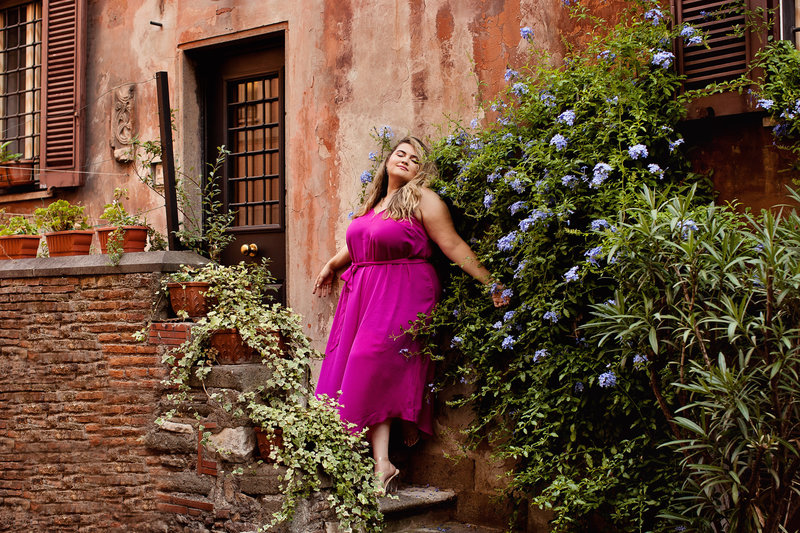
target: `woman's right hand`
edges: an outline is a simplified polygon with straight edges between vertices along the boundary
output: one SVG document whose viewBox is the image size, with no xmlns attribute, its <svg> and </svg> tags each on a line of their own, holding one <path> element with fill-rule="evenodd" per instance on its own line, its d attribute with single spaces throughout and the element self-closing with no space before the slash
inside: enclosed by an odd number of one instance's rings
<svg viewBox="0 0 800 533">
<path fill-rule="evenodd" d="M 316 278 L 312 292 L 312 294 L 316 294 L 320 297 L 327 297 L 332 291 L 332 285 L 335 278 L 335 272 L 327 262 Z"/>
</svg>

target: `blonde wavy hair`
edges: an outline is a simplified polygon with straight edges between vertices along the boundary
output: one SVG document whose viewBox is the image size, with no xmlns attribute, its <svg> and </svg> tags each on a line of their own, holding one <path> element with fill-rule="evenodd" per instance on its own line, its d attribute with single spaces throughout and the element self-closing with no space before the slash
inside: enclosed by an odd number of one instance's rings
<svg viewBox="0 0 800 533">
<path fill-rule="evenodd" d="M 421 198 L 421 189 L 427 186 L 437 174 L 437 169 L 434 162 L 428 158 L 429 151 L 427 147 L 419 138 L 412 136 L 406 136 L 397 142 L 379 166 L 373 180 L 366 190 L 364 204 L 355 216 L 362 216 L 378 205 L 378 204 L 388 193 L 388 177 L 386 167 L 388 160 L 400 145 L 406 143 L 413 147 L 419 159 L 419 168 L 415 177 L 400 188 L 389 201 L 383 214 L 384 218 L 389 217 L 396 220 L 412 218 Z"/>
</svg>

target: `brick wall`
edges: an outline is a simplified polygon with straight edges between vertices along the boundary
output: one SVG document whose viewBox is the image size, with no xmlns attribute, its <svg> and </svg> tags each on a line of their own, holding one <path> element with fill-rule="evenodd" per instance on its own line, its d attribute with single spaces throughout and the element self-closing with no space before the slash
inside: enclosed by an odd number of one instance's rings
<svg viewBox="0 0 800 533">
<path fill-rule="evenodd" d="M 210 438 L 203 442 L 193 412 L 156 426 L 155 419 L 174 406 L 165 397 L 170 391 L 161 383 L 168 371 L 160 357 L 190 336 L 192 324 L 167 318 L 164 302 L 153 308 L 163 272 L 177 270 L 179 264 L 201 262 L 197 256 L 183 252 L 150 252 L 125 255 L 119 267 L 111 267 L 103 256 L 0 261 L 0 531 L 29 532 L 126 532 L 253 531 L 281 506 L 280 481 L 283 470 L 261 462 L 256 449 L 253 429 L 212 403 L 203 389 L 193 391 L 193 406 Z M 267 379 L 263 364 L 216 366 L 204 382 L 208 391 L 230 394 L 255 388 Z M 307 532 L 324 531 L 334 518 L 322 502 L 326 494 L 318 494 L 300 503 L 294 521 L 272 531 Z M 132 336 L 153 320 L 146 343 L 137 341 Z M 215 450 L 229 447 L 238 453 L 222 456 Z M 230 473 L 240 467 L 245 475 Z"/>
</svg>

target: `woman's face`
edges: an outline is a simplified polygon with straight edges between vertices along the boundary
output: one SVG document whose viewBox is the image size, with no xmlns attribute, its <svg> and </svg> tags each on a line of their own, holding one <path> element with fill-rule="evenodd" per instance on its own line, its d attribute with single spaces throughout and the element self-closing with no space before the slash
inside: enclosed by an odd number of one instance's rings
<svg viewBox="0 0 800 533">
<path fill-rule="evenodd" d="M 390 177 L 401 179 L 405 183 L 413 179 L 418 173 L 420 166 L 420 162 L 419 157 L 412 145 L 407 143 L 402 143 L 395 148 L 394 152 L 390 155 L 386 165 L 387 173 Z"/>
</svg>

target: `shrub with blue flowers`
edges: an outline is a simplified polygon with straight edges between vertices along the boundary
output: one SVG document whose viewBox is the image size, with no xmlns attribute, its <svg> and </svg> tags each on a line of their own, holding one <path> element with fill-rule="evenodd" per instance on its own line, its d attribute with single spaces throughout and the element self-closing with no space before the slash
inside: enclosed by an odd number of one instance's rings
<svg viewBox="0 0 800 533">
<path fill-rule="evenodd" d="M 449 337 L 437 344 L 451 348 L 440 365 L 442 385 L 471 381 L 471 392 L 454 403 L 473 407 L 477 415 L 470 431 L 475 443 L 488 437 L 500 455 L 514 463 L 508 494 L 552 511 L 554 532 L 607 527 L 636 531 L 666 527 L 666 521 L 657 517 L 680 484 L 678 458 L 672 450 L 657 447 L 671 438 L 667 423 L 654 400 L 646 376 L 623 377 L 610 350 L 584 339 L 583 327 L 591 320 L 592 306 L 615 297 L 616 285 L 604 272 L 617 260 L 605 240 L 617 230 L 618 219 L 636 203 L 636 193 L 644 185 L 675 193 L 701 178 L 690 173 L 676 127 L 684 111 L 678 99 L 680 80 L 672 69 L 671 41 L 688 30 L 670 27 L 668 14 L 650 2 L 632 2 L 616 28 L 597 20 L 596 38 L 582 49 L 571 49 L 558 65 L 549 55 L 532 50 L 529 63 L 506 71 L 507 92 L 486 107 L 482 127 L 454 125 L 449 135 L 434 144 L 432 152 L 442 176 L 433 186 L 450 205 L 459 231 L 506 289 L 511 301 L 509 308 L 494 309 L 484 289 L 461 271 L 451 270 L 442 301 L 429 322 L 432 331 Z M 580 5 L 568 7 L 576 18 L 590 16 Z M 535 36 L 525 27 L 520 35 L 535 48 Z M 646 365 L 643 354 L 636 364 Z"/>
</svg>

